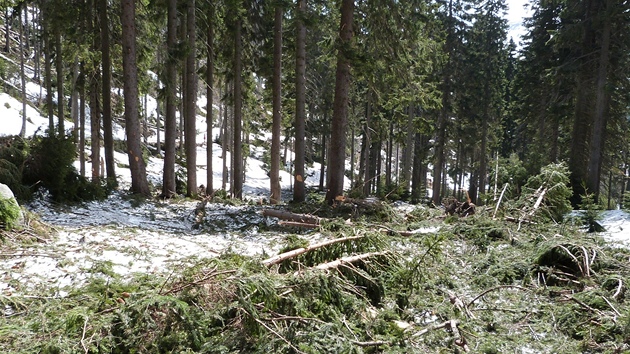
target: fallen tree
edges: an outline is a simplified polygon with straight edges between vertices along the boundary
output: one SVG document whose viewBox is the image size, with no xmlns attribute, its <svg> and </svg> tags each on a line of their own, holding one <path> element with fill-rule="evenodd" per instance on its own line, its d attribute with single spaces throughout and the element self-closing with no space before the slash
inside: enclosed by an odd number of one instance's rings
<svg viewBox="0 0 630 354">
<path fill-rule="evenodd" d="M 308 224 L 313 225 L 319 225 L 322 219 L 316 216 L 303 214 L 299 214 L 281 210 L 273 209 L 265 209 L 262 211 L 262 215 L 268 217 L 275 217 L 279 219 L 292 222 Z"/>
</svg>

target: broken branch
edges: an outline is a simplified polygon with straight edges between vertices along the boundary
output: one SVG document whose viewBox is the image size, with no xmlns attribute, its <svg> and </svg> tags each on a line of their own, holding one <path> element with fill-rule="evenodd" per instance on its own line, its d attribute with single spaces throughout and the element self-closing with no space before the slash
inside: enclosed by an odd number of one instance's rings
<svg viewBox="0 0 630 354">
<path fill-rule="evenodd" d="M 387 254 L 389 252 L 371 252 L 369 253 L 352 256 L 345 257 L 329 262 L 321 264 L 316 266 L 315 269 L 322 270 L 328 270 L 336 268 L 344 264 L 349 263 L 353 263 L 365 259 L 376 256 Z"/>
<path fill-rule="evenodd" d="M 262 261 L 263 265 L 269 266 L 277 264 L 287 259 L 293 258 L 300 255 L 311 251 L 317 249 L 330 245 L 343 242 L 348 241 L 359 239 L 364 236 L 352 236 L 350 237 L 340 238 L 326 241 L 311 245 L 305 248 L 300 248 L 289 251 L 272 257 Z"/>
</svg>

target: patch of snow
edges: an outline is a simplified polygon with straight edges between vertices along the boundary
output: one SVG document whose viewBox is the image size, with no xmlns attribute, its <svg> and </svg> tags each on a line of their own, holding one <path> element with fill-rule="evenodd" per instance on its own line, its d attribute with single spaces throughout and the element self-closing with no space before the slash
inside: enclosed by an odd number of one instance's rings
<svg viewBox="0 0 630 354">
<path fill-rule="evenodd" d="M 598 222 L 607 230 L 602 233 L 605 239 L 611 241 L 627 246 L 630 246 L 630 213 L 623 210 L 610 210 L 602 212 L 600 221 Z"/>
</svg>

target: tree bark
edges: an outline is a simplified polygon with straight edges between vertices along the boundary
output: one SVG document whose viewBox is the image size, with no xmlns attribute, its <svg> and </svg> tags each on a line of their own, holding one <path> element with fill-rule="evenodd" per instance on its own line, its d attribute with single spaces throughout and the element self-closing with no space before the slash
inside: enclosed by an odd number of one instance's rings
<svg viewBox="0 0 630 354">
<path fill-rule="evenodd" d="M 228 114 L 228 106 L 226 102 L 223 103 L 222 136 L 222 153 L 221 157 L 222 161 L 222 190 L 226 191 L 229 174 L 227 155 L 228 146 L 230 146 L 229 139 L 230 133 L 228 127 L 229 123 Z M 225 82 L 225 91 L 228 92 L 230 91 L 229 86 L 227 80 Z"/>
<path fill-rule="evenodd" d="M 586 21 L 581 21 L 583 27 L 583 36 L 581 42 L 580 53 L 577 53 L 578 70 L 575 88 L 575 103 L 573 128 L 571 138 L 571 145 L 569 155 L 569 165 L 571 186 L 573 190 L 573 195 L 571 199 L 572 205 L 576 208 L 581 202 L 581 196 L 585 194 L 585 185 L 587 181 L 588 173 L 588 164 L 592 123 L 592 115 L 590 111 L 592 104 L 591 97 L 593 93 L 591 89 L 594 84 L 592 74 L 593 69 L 590 54 L 594 48 L 594 33 L 593 33 L 591 17 L 595 11 L 595 0 L 585 0 L 583 3 L 583 17 Z"/>
<path fill-rule="evenodd" d="M 385 165 L 385 184 L 389 189 L 392 184 L 392 176 L 393 146 L 393 134 L 394 128 L 393 117 L 391 117 L 389 124 L 389 133 L 387 139 L 387 146 L 386 144 L 387 149 Z"/>
<path fill-rule="evenodd" d="M 9 17 L 10 17 L 9 10 L 9 6 L 6 6 L 5 11 L 5 43 L 4 52 L 9 53 L 11 47 L 10 44 L 10 24 Z"/>
<path fill-rule="evenodd" d="M 99 62 L 94 56 L 89 69 L 89 82 L 91 137 L 91 173 L 93 182 L 99 182 L 101 177 L 100 168 L 101 120 L 101 116 L 99 96 L 99 83 L 100 77 Z M 99 40 L 99 31 L 94 24 L 97 17 L 94 0 L 88 0 L 88 6 L 89 10 L 88 25 L 87 31 L 94 34 L 92 46 L 95 53 L 100 49 Z"/>
<path fill-rule="evenodd" d="M 78 144 L 79 138 L 79 96 L 78 81 L 80 76 L 79 69 L 79 61 L 76 56 L 72 68 L 72 75 L 71 106 L 71 110 L 70 114 L 74 125 L 73 130 L 74 137 L 74 141 Z"/>
<path fill-rule="evenodd" d="M 348 117 L 348 94 L 350 83 L 350 63 L 347 52 L 352 45 L 353 31 L 353 22 L 354 0 L 343 0 L 341 6 L 341 15 L 339 36 L 340 44 L 337 55 L 337 62 L 335 86 L 335 92 L 333 106 L 333 117 L 331 127 L 331 137 L 328 168 L 328 184 L 326 197 L 326 201 L 331 205 L 336 197 L 343 195 L 344 183 L 346 137 Z"/>
<path fill-rule="evenodd" d="M 594 193 L 595 202 L 599 202 L 602 163 L 608 114 L 609 98 L 609 94 L 606 89 L 608 78 L 608 70 L 610 59 L 609 55 L 610 49 L 611 21 L 612 20 L 608 19 L 603 22 L 603 28 L 598 68 L 596 82 L 596 96 L 593 129 L 591 135 L 591 144 L 589 160 L 588 176 L 587 185 L 590 193 Z M 610 11 L 613 4 L 612 0 L 607 0 L 604 11 Z"/>
<path fill-rule="evenodd" d="M 65 120 L 64 107 L 65 100 L 64 93 L 64 77 L 63 64 L 62 41 L 62 36 L 59 28 L 55 29 L 56 49 L 56 59 L 55 57 L 57 80 L 57 96 L 58 118 L 58 128 L 59 136 L 65 136 L 64 118 Z"/>
<path fill-rule="evenodd" d="M 44 74 L 44 78 L 46 89 L 46 107 L 49 123 L 49 135 L 53 137 L 56 133 L 55 128 L 53 108 L 52 85 L 52 76 L 51 53 L 52 50 L 50 42 L 49 27 L 47 16 L 43 20 L 44 53 Z M 91 23 L 91 16 L 89 21 L 87 22 Z M 93 4 L 90 0 L 89 5 Z"/>
<path fill-rule="evenodd" d="M 207 30 L 207 53 L 206 88 L 207 104 L 206 121 L 207 141 L 206 152 L 207 156 L 206 161 L 207 168 L 206 191 L 206 195 L 211 195 L 214 189 L 213 182 L 213 135 L 214 91 L 214 8 L 215 4 L 210 2 L 209 6 Z"/>
<path fill-rule="evenodd" d="M 295 136 L 294 147 L 295 151 L 294 172 L 293 199 L 296 202 L 302 202 L 306 200 L 305 189 L 305 132 L 306 112 L 305 108 L 306 92 L 306 27 L 304 21 L 306 14 L 307 0 L 298 0 L 296 12 L 296 70 L 295 74 L 296 96 L 295 129 Z"/>
<path fill-rule="evenodd" d="M 234 98 L 233 137 L 232 165 L 233 171 L 231 187 L 233 198 L 242 199 L 243 178 L 242 145 L 242 55 L 242 40 L 241 36 L 242 30 L 242 20 L 238 14 L 235 23 L 235 28 L 234 47 L 235 51 L 234 64 Z"/>
<path fill-rule="evenodd" d="M 25 73 L 24 64 L 25 61 L 24 56 L 24 52 L 25 48 L 22 47 L 24 42 L 24 30 L 22 20 L 22 15 L 20 10 L 19 15 L 19 23 L 18 21 L 19 29 L 20 45 L 19 49 L 20 53 L 20 72 L 21 84 L 22 106 L 22 126 L 19 135 L 20 137 L 24 138 L 26 133 L 26 127 L 27 119 L 26 110 L 27 106 L 26 87 Z M 25 18 L 27 14 L 26 11 L 26 6 L 24 6 Z M 5 21 L 9 19 L 5 19 Z"/>
<path fill-rule="evenodd" d="M 177 44 L 177 0 L 168 0 L 167 19 L 167 57 L 165 62 L 166 68 L 166 75 L 165 86 L 166 90 L 164 136 L 164 147 L 165 151 L 164 160 L 162 198 L 170 198 L 176 195 L 176 183 L 175 168 L 177 127 L 176 116 L 176 98 L 177 76 L 176 68 L 177 62 L 175 53 Z"/>
<path fill-rule="evenodd" d="M 196 173 L 197 173 L 196 160 L 196 108 L 197 86 L 196 61 L 196 18 L 195 13 L 196 7 L 195 0 L 188 0 L 187 17 L 186 25 L 187 27 L 187 37 L 188 53 L 186 67 L 186 94 L 185 98 L 186 102 L 185 123 L 185 143 L 186 157 L 187 179 L 187 196 L 191 197 L 195 197 L 198 192 Z"/>
<path fill-rule="evenodd" d="M 271 204 L 278 204 L 281 200 L 281 192 L 279 176 L 280 164 L 280 140 L 282 116 L 281 113 L 282 109 L 281 102 L 282 98 L 281 93 L 282 57 L 282 30 L 283 10 L 280 4 L 276 4 L 274 18 L 274 43 L 272 87 L 273 95 L 273 111 L 272 134 L 271 153 L 270 188 L 271 192 L 270 201 Z"/>
<path fill-rule="evenodd" d="M 109 23 L 107 11 L 108 0 L 100 0 L 99 5 L 101 32 L 102 73 L 102 104 L 103 136 L 105 157 L 106 173 L 108 183 L 114 186 L 117 185 L 115 169 L 113 129 L 111 102 L 111 65 L 110 46 Z"/>
<path fill-rule="evenodd" d="M 403 149 L 402 158 L 402 181 L 405 191 L 409 191 L 411 185 L 412 173 L 412 168 L 414 153 L 414 138 L 415 134 L 414 123 L 414 105 L 410 103 L 409 108 L 408 117 L 406 129 L 405 142 Z"/>
<path fill-rule="evenodd" d="M 86 105 L 85 82 L 86 80 L 85 75 L 85 66 L 81 63 L 81 69 L 79 91 L 80 102 L 79 123 L 79 157 L 80 175 L 84 178 L 86 174 L 85 165 L 85 132 L 86 110 Z"/>
<path fill-rule="evenodd" d="M 142 153 L 140 142 L 140 128 L 138 112 L 138 88 L 136 56 L 136 44 L 135 40 L 136 36 L 135 17 L 135 0 L 122 0 L 121 7 L 122 40 L 123 80 L 127 144 L 132 183 L 131 192 L 145 196 L 150 196 L 150 191 L 147 179 L 146 168 Z"/>
<path fill-rule="evenodd" d="M 319 190 L 322 191 L 324 190 L 325 173 L 326 161 L 327 141 L 326 136 L 328 135 L 324 132 L 322 132 L 321 145 L 322 143 L 321 150 L 321 160 L 320 173 L 319 186 Z M 324 117 L 326 116 L 325 114 Z"/>
</svg>

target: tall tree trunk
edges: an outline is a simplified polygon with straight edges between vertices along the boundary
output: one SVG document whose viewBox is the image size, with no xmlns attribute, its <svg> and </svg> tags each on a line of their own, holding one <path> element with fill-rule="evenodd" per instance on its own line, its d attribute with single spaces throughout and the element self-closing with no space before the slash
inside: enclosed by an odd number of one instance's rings
<svg viewBox="0 0 630 354">
<path fill-rule="evenodd" d="M 382 142 L 380 136 L 377 136 L 373 138 L 371 143 L 369 147 L 368 161 L 366 175 L 366 179 L 367 191 L 365 195 L 366 197 L 370 195 L 376 191 L 378 187 L 378 183 L 380 178 L 378 173 L 379 169 L 379 159 L 381 152 L 381 148 Z"/>
<path fill-rule="evenodd" d="M 101 177 L 100 168 L 101 122 L 101 118 L 99 94 L 99 83 L 100 77 L 99 62 L 94 56 L 90 64 L 89 83 L 90 108 L 91 146 L 91 173 L 93 182 L 99 182 Z M 94 0 L 88 0 L 88 22 L 87 31 L 94 34 L 93 39 L 92 48 L 95 53 L 100 49 L 98 32 L 98 28 L 94 26 L 97 16 Z"/>
<path fill-rule="evenodd" d="M 41 46 L 41 41 L 39 40 L 34 42 L 34 63 L 33 80 L 38 83 L 40 83 L 40 68 Z M 39 10 L 40 9 L 34 8 L 33 21 L 32 21 L 35 27 L 35 35 L 40 37 L 41 33 L 41 24 Z"/>
<path fill-rule="evenodd" d="M 123 81 L 125 112 L 126 133 L 127 139 L 127 147 L 132 181 L 131 192 L 145 196 L 150 196 L 150 191 L 147 179 L 146 168 L 142 153 L 140 142 L 140 128 L 138 112 L 138 88 L 136 54 L 136 44 L 135 40 L 136 36 L 135 17 L 135 0 L 122 0 L 121 5 L 122 41 L 123 73 Z"/>
<path fill-rule="evenodd" d="M 233 198 L 242 199 L 243 178 L 242 151 L 242 40 L 241 36 L 242 30 L 242 20 L 238 14 L 235 25 L 234 50 L 234 79 L 233 96 L 234 94 L 233 140 L 232 162 L 233 174 L 231 177 L 231 187 Z"/>
<path fill-rule="evenodd" d="M 319 190 L 322 191 L 324 190 L 325 180 L 324 181 L 325 174 L 326 160 L 327 142 L 326 138 L 327 134 L 326 132 L 322 132 L 321 145 L 322 143 L 321 150 L 321 160 L 320 173 L 319 186 Z"/>
<path fill-rule="evenodd" d="M 389 132 L 387 140 L 387 152 L 385 166 L 385 185 L 389 188 L 392 184 L 392 174 L 393 168 L 392 170 L 393 152 L 393 136 L 394 126 L 393 119 L 390 119 L 389 126 Z"/>
<path fill-rule="evenodd" d="M 281 86 L 282 64 L 282 32 L 283 10 L 280 4 L 276 4 L 274 18 L 274 37 L 273 72 L 272 86 L 273 96 L 273 115 L 272 132 L 271 155 L 270 186 L 271 193 L 270 200 L 270 204 L 278 204 L 281 200 L 281 192 L 279 176 L 280 164 L 280 140 L 282 116 L 282 90 Z M 296 175 L 296 180 L 300 177 Z"/>
<path fill-rule="evenodd" d="M 80 174 L 82 177 L 86 177 L 85 160 L 85 137 L 86 105 L 85 80 L 86 82 L 85 73 L 85 65 L 81 64 L 81 68 L 79 92 L 80 101 L 79 124 L 79 158 Z"/>
<path fill-rule="evenodd" d="M 595 12 L 596 0 L 585 0 L 583 3 L 583 34 L 580 51 L 576 60 L 579 66 L 575 88 L 576 99 L 575 100 L 574 119 L 569 156 L 569 169 L 571 173 L 570 179 L 573 190 L 573 195 L 571 199 L 572 205 L 576 208 L 581 202 L 581 196 L 585 194 L 585 185 L 587 181 L 588 173 L 588 164 L 592 123 L 592 119 L 591 108 L 592 104 L 591 97 L 593 93 L 591 89 L 594 85 L 592 72 L 593 70 L 592 59 L 590 55 L 594 48 L 594 36 L 591 18 Z"/>
<path fill-rule="evenodd" d="M 195 0 L 188 0 L 187 17 L 186 26 L 187 24 L 188 52 L 186 67 L 186 94 L 185 98 L 186 102 L 185 109 L 185 143 L 186 157 L 187 179 L 187 196 L 194 197 L 198 194 L 196 172 L 197 174 L 196 161 L 196 101 L 197 91 L 196 58 L 196 20 L 195 11 L 196 9 Z"/>
<path fill-rule="evenodd" d="M 11 47 L 10 44 L 10 23 L 9 19 L 10 15 L 9 10 L 9 6 L 6 6 L 5 9 L 5 43 L 4 52 L 9 53 Z"/>
<path fill-rule="evenodd" d="M 415 149 L 414 136 L 416 135 L 414 127 L 414 104 L 409 104 L 408 118 L 406 128 L 405 142 L 404 144 L 402 156 L 402 181 L 405 191 L 409 191 L 411 181 L 413 157 Z M 415 139 L 419 139 L 416 136 Z"/>
<path fill-rule="evenodd" d="M 484 113 L 482 118 L 481 141 L 479 161 L 479 194 L 476 196 L 480 197 L 486 192 L 487 174 L 487 152 L 488 130 L 488 121 L 490 118 L 487 112 L 488 108 L 489 102 L 487 102 L 484 109 Z M 478 200 L 473 199 L 472 202 L 477 203 L 481 200 L 477 199 Z M 485 93 L 489 96 L 489 91 Z"/>
<path fill-rule="evenodd" d="M 65 103 L 64 90 L 64 76 L 63 63 L 62 42 L 62 38 L 60 30 L 58 27 L 55 31 L 56 49 L 56 59 L 55 57 L 57 80 L 57 94 L 58 116 L 58 129 L 60 137 L 65 135 L 64 119 L 65 121 L 64 107 Z"/>
<path fill-rule="evenodd" d="M 176 58 L 177 34 L 177 0 L 168 0 L 167 29 L 167 57 L 165 61 L 166 67 L 166 75 L 165 86 L 166 90 L 165 111 L 165 124 L 164 128 L 165 132 L 164 146 L 165 150 L 163 174 L 163 184 L 162 197 L 166 198 L 170 198 L 176 195 L 176 178 L 175 171 L 176 149 L 177 124 L 176 119 L 176 98 L 177 76 L 176 70 L 177 62 Z"/>
<path fill-rule="evenodd" d="M 595 202 L 599 202 L 601 172 L 606 129 L 608 115 L 609 97 L 606 87 L 608 80 L 608 68 L 610 60 L 609 56 L 610 46 L 611 24 L 611 20 L 604 20 L 603 27 L 600 54 L 596 82 L 596 95 L 593 130 L 592 129 L 587 185 L 589 192 L 594 194 Z M 603 11 L 610 11 L 613 3 L 611 0 L 606 0 L 606 6 Z"/>
<path fill-rule="evenodd" d="M 52 85 L 52 76 L 51 53 L 52 50 L 50 40 L 48 19 L 44 18 L 43 22 L 44 50 L 44 58 L 45 70 L 44 77 L 46 89 L 46 107 L 49 123 L 49 135 L 52 136 L 56 135 L 55 127 L 53 106 Z"/>
<path fill-rule="evenodd" d="M 367 94 L 366 105 L 366 117 L 363 129 L 363 138 L 361 150 L 361 157 L 359 177 L 359 183 L 363 182 L 363 195 L 367 197 L 370 193 L 370 183 L 371 179 L 369 171 L 370 161 L 371 132 L 371 126 L 370 128 L 372 112 L 371 97 L 371 93 L 369 90 Z"/>
<path fill-rule="evenodd" d="M 295 127 L 295 150 L 294 173 L 293 200 L 296 202 L 304 202 L 306 197 L 305 190 L 305 132 L 306 112 L 305 108 L 306 92 L 306 26 L 304 20 L 306 14 L 307 0 L 298 0 L 296 6 L 296 70 L 295 74 L 296 96 L 296 107 L 294 129 Z"/>
<path fill-rule="evenodd" d="M 448 20 L 447 37 L 445 45 L 445 50 L 447 57 L 447 61 L 445 65 L 442 81 L 442 107 L 437 116 L 437 126 L 435 146 L 434 148 L 435 154 L 433 162 L 433 173 L 432 200 L 435 205 L 439 205 L 441 201 L 441 187 L 443 168 L 445 161 L 446 129 L 446 125 L 449 113 L 451 97 L 451 76 L 453 49 L 454 33 L 453 22 L 453 0 L 450 0 L 448 7 Z"/>
<path fill-rule="evenodd" d="M 355 168 L 355 158 L 356 160 L 355 153 L 355 128 L 353 127 L 351 128 L 350 145 L 350 186 L 354 186 Z"/>
<path fill-rule="evenodd" d="M 71 106 L 71 116 L 74 126 L 73 130 L 73 134 L 75 139 L 75 143 L 78 143 L 79 139 L 79 93 L 78 84 L 79 76 L 79 60 L 76 56 L 72 68 L 72 81 Z"/>
<path fill-rule="evenodd" d="M 207 23 L 207 53 L 206 88 L 207 104 L 206 121 L 207 141 L 206 152 L 207 157 L 206 162 L 207 168 L 206 191 L 207 196 L 212 194 L 214 189 L 213 182 L 213 138 L 214 88 L 214 8 L 215 4 L 211 2 Z"/>
<path fill-rule="evenodd" d="M 413 147 L 414 151 L 413 164 L 413 172 L 411 175 L 411 201 L 415 203 L 419 202 L 422 197 L 422 177 L 420 173 L 422 168 L 422 164 L 423 162 L 421 157 L 422 153 L 422 135 L 417 132 L 414 134 Z"/>
<path fill-rule="evenodd" d="M 348 93 L 350 85 L 350 64 L 347 53 L 352 45 L 353 31 L 353 22 L 354 0 L 343 0 L 341 6 L 341 15 L 339 36 L 340 44 L 337 54 L 337 62 L 334 99 L 333 106 L 333 115 L 331 127 L 331 137 L 328 168 L 328 178 L 326 200 L 331 205 L 336 197 L 343 195 L 345 164 L 345 155 L 346 137 L 348 117 Z"/>
<path fill-rule="evenodd" d="M 229 134 L 228 123 L 229 122 L 228 115 L 228 106 L 226 101 L 223 102 L 222 129 L 222 153 L 221 157 L 222 161 L 222 190 L 226 191 L 229 174 L 227 159 L 227 154 L 228 146 L 230 146 L 229 140 L 230 132 Z M 229 85 L 227 80 L 225 80 L 225 91 L 228 92 L 230 91 Z"/>
<path fill-rule="evenodd" d="M 27 106 L 26 87 L 25 73 L 24 64 L 25 60 L 24 57 L 24 52 L 25 48 L 23 48 L 24 42 L 24 30 L 22 22 L 22 15 L 20 10 L 19 17 L 19 21 L 18 23 L 19 27 L 20 47 L 19 45 L 20 57 L 20 72 L 21 84 L 22 106 L 22 126 L 19 135 L 20 137 L 24 138 L 26 134 L 26 127 L 27 119 L 26 110 Z M 27 15 L 26 6 L 24 6 L 24 16 L 26 19 Z"/>
<path fill-rule="evenodd" d="M 109 23 L 107 11 L 108 0 L 99 0 L 99 5 L 101 32 L 102 73 L 102 103 L 103 135 L 105 158 L 106 173 L 108 184 L 115 186 L 117 185 L 115 169 L 114 151 L 113 128 L 111 102 L 111 67 L 110 46 Z"/>
</svg>

